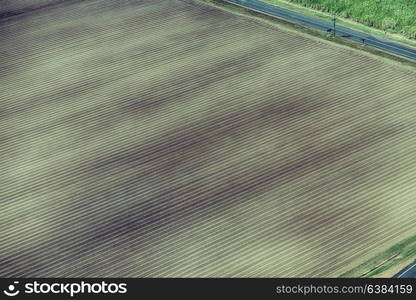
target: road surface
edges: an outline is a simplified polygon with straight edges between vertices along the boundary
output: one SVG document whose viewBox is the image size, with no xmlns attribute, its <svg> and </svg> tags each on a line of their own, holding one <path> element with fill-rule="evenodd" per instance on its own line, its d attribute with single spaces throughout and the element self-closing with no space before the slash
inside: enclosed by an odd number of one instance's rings
<svg viewBox="0 0 416 300">
<path fill-rule="evenodd" d="M 408 266 L 394 276 L 394 277 L 399 278 L 416 278 L 416 262 L 414 262 Z"/>
<path fill-rule="evenodd" d="M 267 4 L 261 1 L 255 0 L 225 0 L 228 2 L 236 4 L 277 17 L 311 27 L 320 30 L 325 31 L 332 30 L 333 26 L 332 22 L 328 22 L 312 17 L 308 16 L 286 9 L 273 5 Z M 416 59 L 416 49 L 411 48 L 397 43 L 376 38 L 368 34 L 337 25 L 336 28 L 336 35 L 344 37 L 356 41 L 361 42 L 379 49 L 401 56 L 412 59 Z"/>
</svg>

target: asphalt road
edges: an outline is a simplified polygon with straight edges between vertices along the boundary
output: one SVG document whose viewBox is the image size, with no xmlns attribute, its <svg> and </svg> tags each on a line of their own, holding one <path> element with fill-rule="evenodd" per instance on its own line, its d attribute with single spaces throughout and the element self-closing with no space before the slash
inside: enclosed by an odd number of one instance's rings
<svg viewBox="0 0 416 300">
<path fill-rule="evenodd" d="M 413 262 L 413 263 L 405 268 L 394 276 L 394 277 L 399 278 L 416 278 L 416 262 Z"/>
<path fill-rule="evenodd" d="M 227 1 L 236 4 L 271 15 L 291 21 L 324 31 L 332 30 L 334 24 L 325 21 L 298 13 L 273 5 L 267 4 L 261 1 L 255 0 L 225 0 Z M 357 31 L 341 26 L 336 25 L 336 35 L 360 42 L 364 40 L 366 44 L 397 55 L 412 59 L 416 59 L 416 50 L 397 43 L 376 38 L 368 34 Z"/>
</svg>

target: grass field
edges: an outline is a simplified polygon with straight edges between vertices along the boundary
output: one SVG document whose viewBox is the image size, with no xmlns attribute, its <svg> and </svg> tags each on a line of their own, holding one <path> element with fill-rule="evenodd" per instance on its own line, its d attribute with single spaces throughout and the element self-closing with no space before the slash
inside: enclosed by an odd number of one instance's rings
<svg viewBox="0 0 416 300">
<path fill-rule="evenodd" d="M 416 215 L 415 107 L 416 94 L 414 88 L 416 73 L 363 53 L 255 21 L 189 0 L 154 0 L 132 1 L 89 0 L 38 10 L 0 22 L 0 143 L 0 201 L 0 277 L 154 276 L 237 276 L 248 277 L 339 276 L 414 234 Z"/>
<path fill-rule="evenodd" d="M 409 264 L 416 258 L 416 236 L 412 236 L 377 255 L 368 261 L 341 275 L 343 277 L 392 277 Z"/>
<path fill-rule="evenodd" d="M 416 39 L 416 2 L 407 0 L 369 0 L 365 1 L 359 0 L 287 0 L 285 1 L 296 3 L 326 12 L 335 13 L 342 17 L 349 18 L 360 23 L 380 29 L 391 32 L 399 33 L 408 38 Z M 262 0 L 273 4 L 280 2 L 280 0 Z"/>
</svg>

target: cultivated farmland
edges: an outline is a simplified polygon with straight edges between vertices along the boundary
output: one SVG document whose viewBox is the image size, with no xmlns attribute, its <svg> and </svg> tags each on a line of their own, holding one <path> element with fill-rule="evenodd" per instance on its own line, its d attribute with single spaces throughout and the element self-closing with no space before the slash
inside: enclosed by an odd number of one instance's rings
<svg viewBox="0 0 416 300">
<path fill-rule="evenodd" d="M 259 22 L 190 0 L 151 0 L 133 1 L 87 0 L 38 10 L 0 21 L 0 202 L 0 276 L 124 276 L 273 276 L 337 276 L 415 233 L 416 217 L 416 160 L 415 155 L 416 73 L 362 53 Z"/>
</svg>

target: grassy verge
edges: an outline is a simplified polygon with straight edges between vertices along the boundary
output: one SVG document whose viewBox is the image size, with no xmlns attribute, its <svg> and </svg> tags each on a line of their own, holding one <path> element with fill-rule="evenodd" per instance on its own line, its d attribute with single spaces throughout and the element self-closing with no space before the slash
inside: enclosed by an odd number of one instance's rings
<svg viewBox="0 0 416 300">
<path fill-rule="evenodd" d="M 405 0 L 371 0 L 367 1 L 357 0 L 345 0 L 341 1 L 337 0 L 285 0 L 291 2 L 325 12 L 334 13 L 345 18 L 353 20 L 362 24 L 393 33 L 399 33 L 408 38 L 416 39 L 416 25 L 414 17 L 416 13 L 416 2 Z M 266 0 L 266 2 L 277 2 L 274 0 Z"/>
<path fill-rule="evenodd" d="M 388 31 L 384 31 L 375 27 L 371 27 L 357 22 L 350 18 L 345 18 L 339 15 L 337 19 L 337 24 L 366 33 L 370 34 L 376 37 L 384 39 L 389 39 L 407 46 L 416 47 L 416 40 L 408 38 L 405 36 L 396 32 Z M 262 1 L 271 4 L 277 5 L 306 15 L 310 15 L 319 18 L 323 20 L 330 21 L 332 20 L 332 14 L 327 12 L 311 8 L 298 3 L 294 3 L 289 0 L 260 0 Z"/>
<path fill-rule="evenodd" d="M 345 38 L 337 36 L 335 38 L 332 34 L 308 27 L 303 25 L 255 11 L 243 7 L 223 0 L 198 0 L 206 3 L 210 3 L 225 10 L 242 15 L 252 17 L 267 24 L 282 27 L 311 35 L 318 38 L 340 44 L 352 48 L 367 52 L 389 60 L 392 60 L 399 63 L 403 66 L 409 66 L 414 70 L 416 67 L 416 62 L 412 60 L 386 52 L 376 48 Z"/>
<path fill-rule="evenodd" d="M 413 261 L 416 257 L 416 235 L 411 237 L 381 253 L 375 257 L 368 261 L 345 273 L 340 276 L 343 277 L 390 277 L 394 275 L 390 270 L 394 270 L 394 274 L 398 272 L 400 268 L 397 268 L 397 266 L 405 267 L 405 266 Z"/>
</svg>

